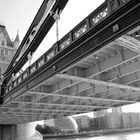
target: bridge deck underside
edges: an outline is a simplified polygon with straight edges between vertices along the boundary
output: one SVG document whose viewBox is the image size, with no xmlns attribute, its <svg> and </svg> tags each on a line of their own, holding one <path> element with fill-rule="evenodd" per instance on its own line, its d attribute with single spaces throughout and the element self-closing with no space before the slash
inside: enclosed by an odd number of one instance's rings
<svg viewBox="0 0 140 140">
<path fill-rule="evenodd" d="M 134 103 L 139 102 L 140 98 L 140 42 L 140 38 L 134 33 L 139 30 L 139 26 L 131 31 L 108 44 L 101 49 L 81 60 L 67 69 L 44 81 L 34 88 L 19 96 L 13 100 L 9 102 L 5 102 L 3 106 L 0 109 L 0 123 L 6 124 L 13 123 L 24 123 L 28 122 L 33 121 L 72 115 L 86 112 L 95 111 L 112 107 L 115 107 Z"/>
</svg>

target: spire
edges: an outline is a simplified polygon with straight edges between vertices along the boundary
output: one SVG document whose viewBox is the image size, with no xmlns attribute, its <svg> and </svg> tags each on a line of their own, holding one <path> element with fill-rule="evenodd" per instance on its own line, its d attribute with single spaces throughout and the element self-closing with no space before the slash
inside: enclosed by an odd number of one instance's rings
<svg viewBox="0 0 140 140">
<path fill-rule="evenodd" d="M 17 29 L 17 34 L 15 39 L 14 42 L 20 42 L 19 37 L 19 31 Z"/>
<path fill-rule="evenodd" d="M 20 41 L 19 38 L 19 31 L 17 31 L 17 34 L 15 39 L 13 43 L 15 48 L 18 49 Z"/>
</svg>

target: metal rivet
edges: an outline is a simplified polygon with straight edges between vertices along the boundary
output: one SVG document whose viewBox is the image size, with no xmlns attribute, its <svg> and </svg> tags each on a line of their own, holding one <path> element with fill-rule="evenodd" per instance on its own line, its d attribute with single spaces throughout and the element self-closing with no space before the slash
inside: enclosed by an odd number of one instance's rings
<svg viewBox="0 0 140 140">
<path fill-rule="evenodd" d="M 54 72 L 57 68 L 54 64 L 53 69 Z"/>
<path fill-rule="evenodd" d="M 119 29 L 119 25 L 117 24 L 113 26 L 113 32 L 117 32 Z"/>
<path fill-rule="evenodd" d="M 28 89 L 28 85 L 26 85 L 25 88 Z"/>
</svg>

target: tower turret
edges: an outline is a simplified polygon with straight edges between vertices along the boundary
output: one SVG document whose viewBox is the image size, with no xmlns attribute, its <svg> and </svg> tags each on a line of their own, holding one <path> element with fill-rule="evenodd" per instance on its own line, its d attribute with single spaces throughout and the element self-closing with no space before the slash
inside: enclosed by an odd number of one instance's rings
<svg viewBox="0 0 140 140">
<path fill-rule="evenodd" d="M 18 49 L 20 41 L 19 36 L 19 34 L 17 30 L 17 34 L 15 39 L 13 43 L 14 44 L 14 48 Z"/>
</svg>

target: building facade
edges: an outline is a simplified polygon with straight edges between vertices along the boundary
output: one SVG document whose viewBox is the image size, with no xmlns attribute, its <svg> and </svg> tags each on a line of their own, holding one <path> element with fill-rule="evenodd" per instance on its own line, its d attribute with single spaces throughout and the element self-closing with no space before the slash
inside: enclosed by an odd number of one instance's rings
<svg viewBox="0 0 140 140">
<path fill-rule="evenodd" d="M 56 119 L 44 120 L 44 124 L 51 126 L 53 126 L 59 129 L 60 131 L 61 129 L 61 132 L 67 133 L 72 132 L 77 133 L 77 131 L 78 133 L 77 128 L 72 120 L 70 116 L 66 116 L 68 117 L 61 117 Z"/>
<path fill-rule="evenodd" d="M 81 129 L 81 131 L 84 130 L 89 130 L 90 128 L 90 118 L 86 115 L 82 116 L 84 115 L 80 116 L 73 116 L 73 117 L 75 120 L 78 126 L 80 132 Z"/>
<path fill-rule="evenodd" d="M 12 59 L 15 53 L 18 48 L 20 42 L 18 32 L 15 39 L 15 40 L 12 41 L 9 35 L 5 26 L 4 25 L 0 25 L 0 75 L 2 78 L 2 75 L 6 70 Z"/>
</svg>

